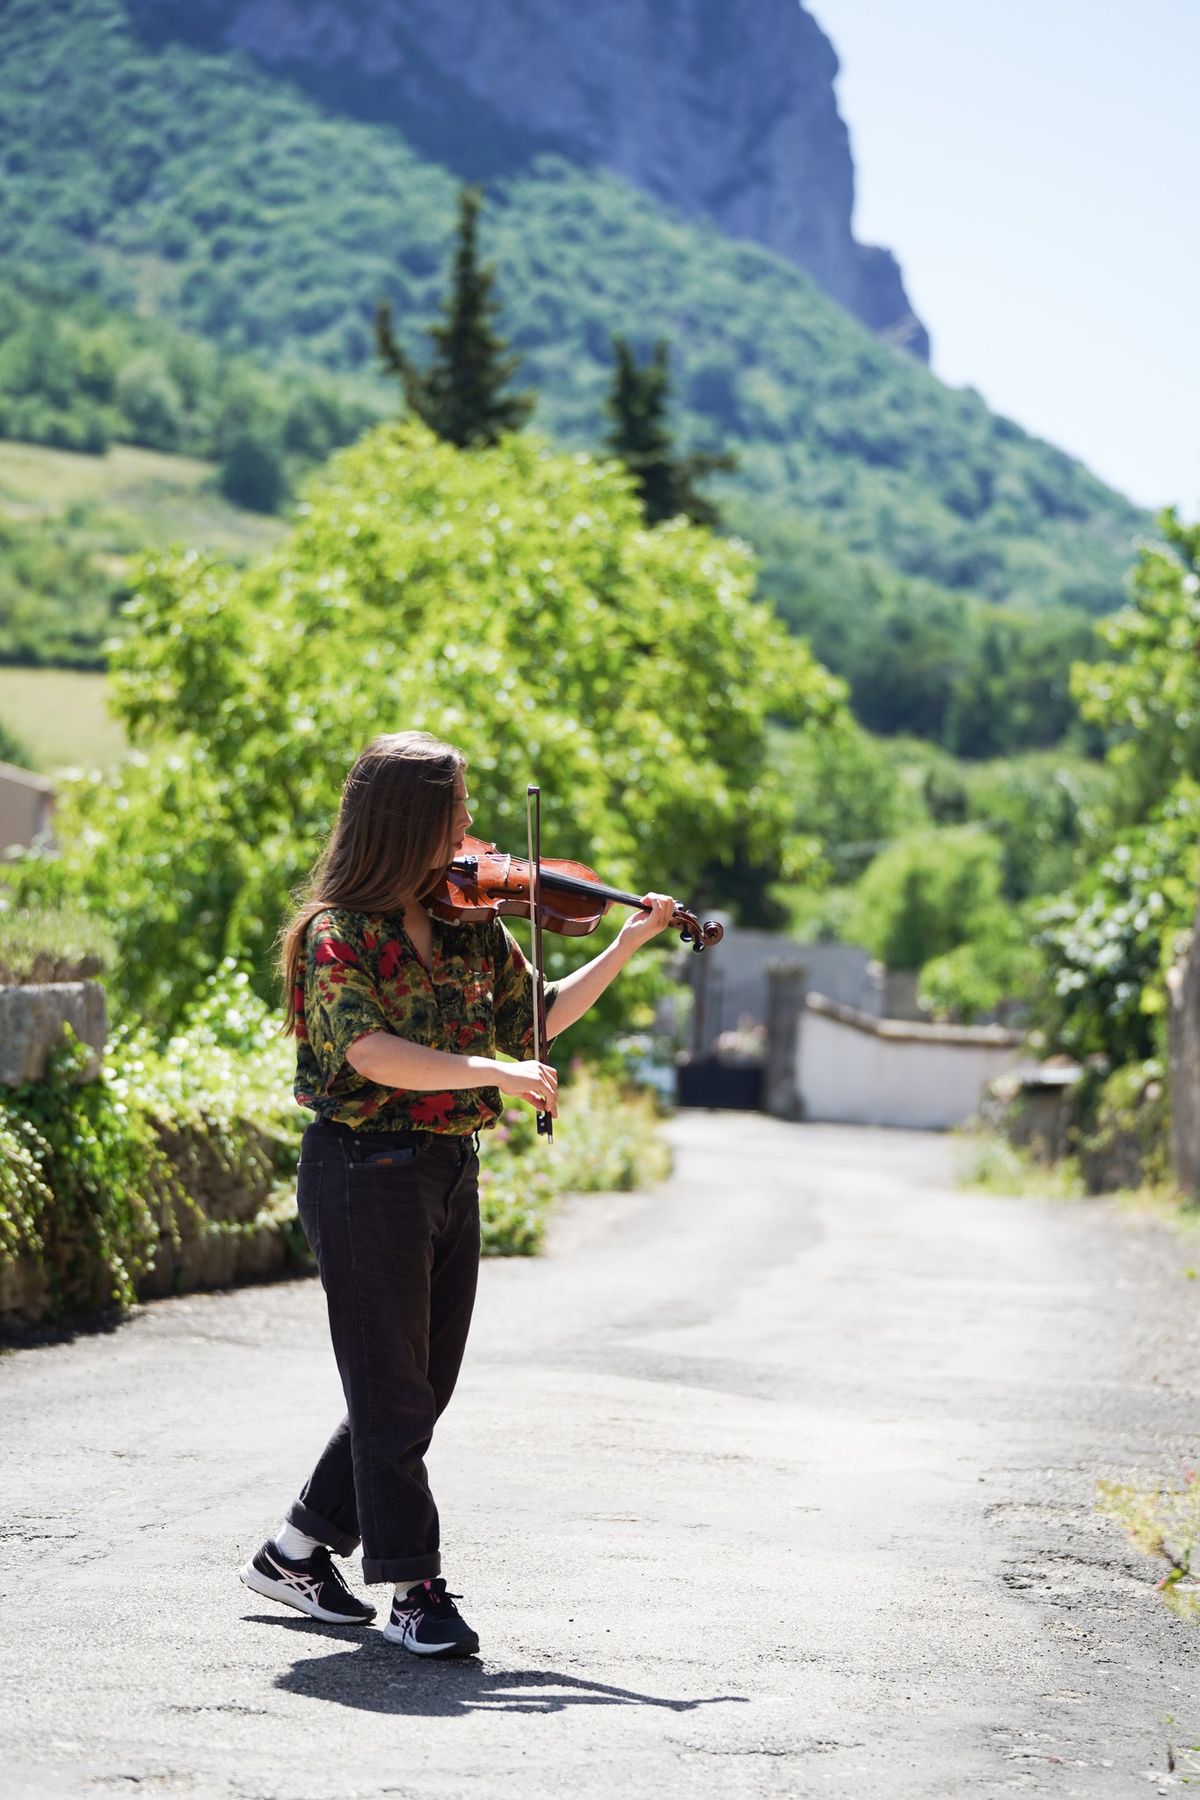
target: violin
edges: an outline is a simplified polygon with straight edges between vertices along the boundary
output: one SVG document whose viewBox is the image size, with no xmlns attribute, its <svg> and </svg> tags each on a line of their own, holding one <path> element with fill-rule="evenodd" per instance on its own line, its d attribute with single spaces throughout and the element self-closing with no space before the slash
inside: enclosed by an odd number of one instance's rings
<svg viewBox="0 0 1200 1800">
<path fill-rule="evenodd" d="M 467 836 L 461 852 L 451 860 L 441 880 L 420 902 L 435 916 L 452 923 L 475 923 L 501 916 L 534 917 L 533 891 L 540 886 L 539 921 L 544 928 L 564 936 L 590 935 L 614 902 L 645 911 L 652 909 L 638 896 L 603 884 L 595 871 L 582 863 L 565 859 L 522 859 L 499 851 L 495 844 Z M 677 907 L 670 923 L 697 954 L 723 938 L 723 928 L 717 921 L 701 921 L 689 910 Z"/>
<path fill-rule="evenodd" d="M 496 845 L 469 836 L 429 892 L 420 896 L 422 905 L 435 916 L 452 923 L 474 923 L 505 915 L 526 917 L 532 921 L 534 994 L 533 1025 L 534 1061 L 543 1062 L 547 1037 L 542 936 L 544 927 L 561 935 L 582 936 L 594 931 L 612 903 L 622 904 L 645 911 L 653 910 L 641 897 L 602 884 L 596 872 L 579 862 L 541 857 L 539 788 L 531 783 L 527 789 L 527 859 L 520 859 L 498 850 Z M 716 921 L 700 922 L 695 914 L 678 907 L 670 922 L 697 953 L 721 940 L 724 928 Z M 537 1133 L 553 1141 L 552 1119 L 548 1111 L 537 1112 Z"/>
</svg>

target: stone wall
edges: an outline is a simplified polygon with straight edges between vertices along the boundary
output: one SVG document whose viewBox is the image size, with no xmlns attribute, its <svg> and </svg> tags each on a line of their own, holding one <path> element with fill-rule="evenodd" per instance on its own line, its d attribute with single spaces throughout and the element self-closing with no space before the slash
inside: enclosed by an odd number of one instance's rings
<svg viewBox="0 0 1200 1800">
<path fill-rule="evenodd" d="M 0 986 L 0 1085 L 16 1087 L 42 1079 L 50 1049 L 61 1044 L 64 1024 L 69 1024 L 79 1039 L 93 1052 L 82 1079 L 94 1079 L 99 1072 L 108 1027 L 105 991 L 99 982 L 86 980 L 71 982 Z"/>
<path fill-rule="evenodd" d="M 1181 1189 L 1191 1195 L 1200 1195 L 1200 909 L 1191 930 L 1180 938 L 1175 962 L 1167 973 L 1170 1113 L 1169 1149 L 1172 1172 Z"/>
<path fill-rule="evenodd" d="M 296 1216 L 293 1184 L 278 1177 L 274 1141 L 251 1123 L 240 1121 L 233 1148 L 225 1124 L 164 1119 L 155 1130 L 186 1198 L 173 1207 L 164 1199 L 144 1196 L 157 1211 L 160 1238 L 151 1264 L 133 1283 L 138 1299 L 147 1299 L 311 1269 L 310 1259 Z M 99 983 L 89 982 L 0 987 L 0 1082 L 15 1088 L 43 1077 L 48 1049 L 60 1040 L 64 1021 L 92 1048 L 92 1062 L 82 1079 L 94 1079 L 99 1074 L 107 1029 L 105 994 Z M 41 1262 L 30 1254 L 8 1256 L 0 1249 L 0 1328 L 11 1332 L 36 1327 L 54 1314 L 53 1287 Z M 85 1264 L 84 1285 L 73 1317 L 101 1312 L 111 1306 L 110 1271 L 97 1255 L 94 1272 Z"/>
</svg>

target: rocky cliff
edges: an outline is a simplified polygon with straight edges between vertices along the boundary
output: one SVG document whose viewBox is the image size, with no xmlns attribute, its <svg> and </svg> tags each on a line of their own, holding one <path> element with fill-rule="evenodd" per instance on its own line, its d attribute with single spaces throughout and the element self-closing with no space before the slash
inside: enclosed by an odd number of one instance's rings
<svg viewBox="0 0 1200 1800">
<path fill-rule="evenodd" d="M 929 337 L 909 305 L 892 252 L 855 242 L 852 230 L 854 174 L 846 128 L 839 115 L 833 85 L 838 65 L 833 46 L 799 0 L 611 0 L 579 8 L 559 0 L 129 0 L 148 33 L 243 50 L 346 111 L 393 123 L 418 146 L 469 176 L 509 171 L 543 148 L 611 170 L 684 213 L 709 219 L 727 235 L 757 241 L 808 270 L 827 292 L 876 332 L 927 360 Z"/>
</svg>

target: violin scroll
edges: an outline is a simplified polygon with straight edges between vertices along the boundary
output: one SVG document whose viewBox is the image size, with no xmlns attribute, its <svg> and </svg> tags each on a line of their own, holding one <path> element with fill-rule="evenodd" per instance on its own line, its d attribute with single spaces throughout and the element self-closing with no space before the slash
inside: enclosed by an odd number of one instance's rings
<svg viewBox="0 0 1200 1800">
<path fill-rule="evenodd" d="M 704 949 L 720 942 L 724 934 L 723 926 L 716 921 L 708 920 L 701 924 L 697 915 L 680 907 L 671 922 L 680 927 L 680 941 L 684 944 L 691 944 L 694 953 L 701 953 Z"/>
</svg>

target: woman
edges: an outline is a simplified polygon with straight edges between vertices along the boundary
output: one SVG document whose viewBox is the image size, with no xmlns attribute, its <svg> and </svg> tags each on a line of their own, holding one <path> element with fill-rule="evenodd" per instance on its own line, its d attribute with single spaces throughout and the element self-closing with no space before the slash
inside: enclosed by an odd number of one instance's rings
<svg viewBox="0 0 1200 1800">
<path fill-rule="evenodd" d="M 364 1582 L 394 1584 L 386 1637 L 419 1656 L 473 1655 L 479 1643 L 441 1578 L 439 1521 L 422 1459 L 455 1386 L 473 1309 L 479 1257 L 478 1140 L 500 1117 L 504 1095 L 556 1115 L 556 1071 L 531 1056 L 534 1010 L 533 973 L 503 922 L 451 925 L 422 906 L 472 823 L 463 754 L 425 732 L 409 731 L 374 738 L 348 774 L 335 827 L 309 882 L 309 897 L 281 934 L 280 967 L 286 999 L 285 1028 L 297 1037 L 296 1099 L 317 1114 L 302 1136 L 297 1209 L 320 1272 L 347 1410 L 279 1529 L 239 1571 L 247 1586 L 328 1623 L 367 1624 L 377 1611 L 350 1591 L 330 1557 L 361 1549 Z M 665 929 L 676 907 L 671 896 L 651 893 L 606 950 L 561 981 L 546 984 L 547 1036 L 551 1040 L 588 1010 L 636 949 Z"/>
</svg>

